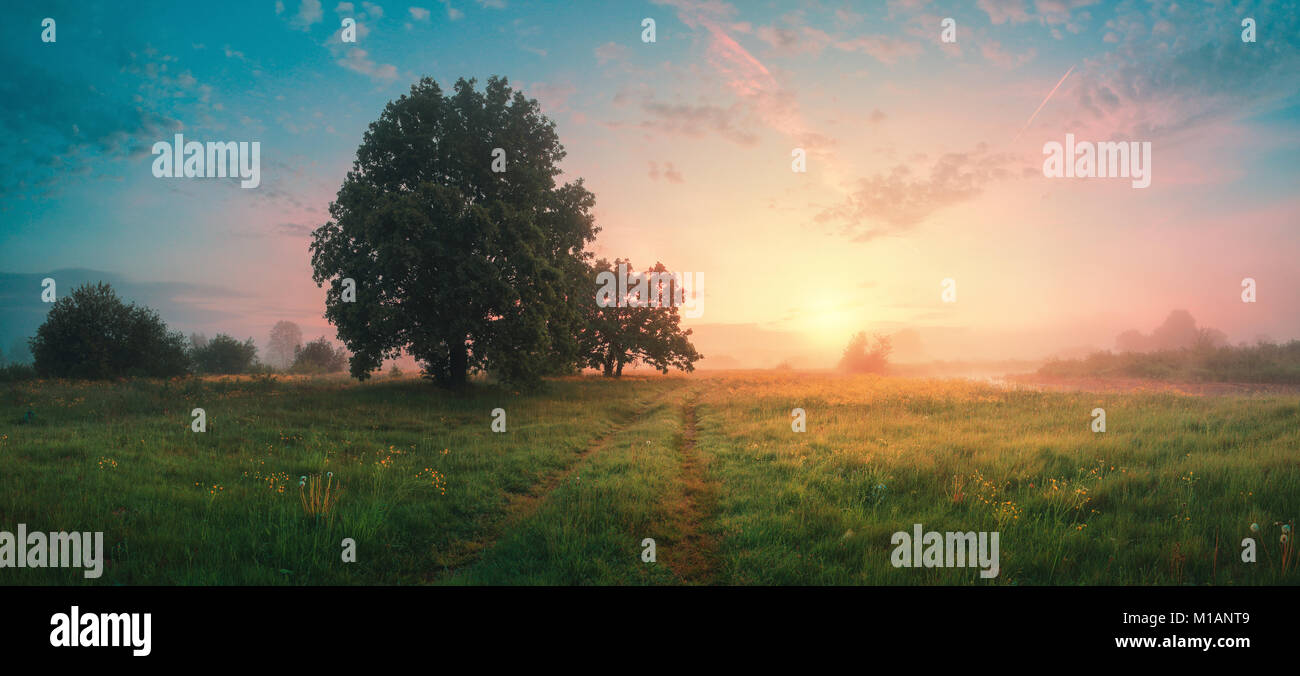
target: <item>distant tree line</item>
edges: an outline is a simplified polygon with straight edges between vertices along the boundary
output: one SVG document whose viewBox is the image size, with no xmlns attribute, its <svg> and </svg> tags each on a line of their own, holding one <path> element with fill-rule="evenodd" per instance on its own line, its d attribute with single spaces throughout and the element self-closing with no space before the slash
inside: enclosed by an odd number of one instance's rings
<svg viewBox="0 0 1300 676">
<path fill-rule="evenodd" d="M 280 363 L 276 366 L 259 361 L 257 346 L 251 337 L 241 341 L 222 332 L 211 339 L 198 332 L 187 338 L 169 328 L 154 310 L 120 300 L 109 284 L 84 284 L 53 304 L 44 322 L 28 342 L 33 359 L 32 365 L 9 364 L 0 369 L 0 381 L 33 377 L 96 380 L 129 377 L 171 378 L 186 375 L 268 373 L 278 369 L 295 373 L 332 373 L 342 371 L 348 355 L 322 337 L 303 346 L 300 329 L 290 322 L 280 322 L 271 330 L 271 352 L 279 351 Z"/>
<path fill-rule="evenodd" d="M 1050 361 L 1039 369 L 1038 374 L 1057 377 L 1121 377 L 1183 382 L 1218 382 L 1300 384 L 1300 340 L 1293 340 L 1283 344 L 1260 342 L 1254 345 L 1214 345 L 1205 343 L 1186 348 L 1157 350 L 1148 352 L 1096 352 L 1082 359 Z"/>
<path fill-rule="evenodd" d="M 1122 377 L 1184 382 L 1220 382 L 1300 384 L 1300 340 L 1279 344 L 1264 336 L 1258 337 L 1255 344 L 1230 345 L 1225 334 L 1217 329 L 1197 326 L 1193 317 L 1186 310 L 1175 310 L 1151 334 L 1129 329 L 1116 337 L 1116 351 L 1097 351 L 1082 359 L 1049 361 L 1039 369 L 1038 374 L 1056 377 Z"/>
</svg>

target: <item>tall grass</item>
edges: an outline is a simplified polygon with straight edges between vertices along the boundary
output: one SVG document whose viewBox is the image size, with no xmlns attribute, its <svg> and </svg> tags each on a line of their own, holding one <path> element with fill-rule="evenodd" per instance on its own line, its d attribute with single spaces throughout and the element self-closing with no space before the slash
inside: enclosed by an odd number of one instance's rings
<svg viewBox="0 0 1300 676">
<path fill-rule="evenodd" d="M 89 382 L 29 381 L 0 385 L 0 530 L 104 531 L 107 554 L 103 578 L 87 581 L 77 569 L 0 569 L 6 584 L 672 584 L 701 579 L 726 584 L 1296 584 L 1300 581 L 1293 541 L 1281 539 L 1300 513 L 1300 396 L 1194 397 L 1163 393 L 1104 394 L 1016 391 L 962 381 L 924 381 L 783 371 L 686 377 L 568 378 L 551 381 L 545 393 L 523 394 L 483 385 L 452 396 L 415 377 L 358 384 L 341 378 Z M 1002 573 L 990 581 L 973 569 L 893 568 L 889 536 L 918 524 L 936 531 L 999 531 Z M 191 433 L 189 413 L 198 406 L 207 411 L 208 432 Z M 1240 542 L 1248 536 L 1258 541 L 1258 562 L 1242 563 Z M 1092 409 L 1107 410 L 1107 432 L 1090 432 Z M 492 409 L 507 410 L 507 433 L 491 432 Z M 690 460 L 686 451 L 687 409 L 698 423 Z M 807 432 L 791 431 L 792 408 L 807 412 Z M 356 540 L 357 562 L 341 562 L 341 541 Z M 658 562 L 641 560 L 643 539 L 656 539 Z M 680 574 L 684 557 L 696 571 L 689 580 Z"/>
<path fill-rule="evenodd" d="M 1300 401 L 1294 396 L 1238 396 L 1205 398 L 1160 394 L 1049 393 L 1000 389 L 963 381 L 914 381 L 865 376 L 832 378 L 800 376 L 758 375 L 723 379 L 706 389 L 701 418 L 701 447 L 713 453 L 716 478 L 724 487 L 717 519 L 733 584 L 1294 584 L 1300 581 L 1300 568 L 1280 550 L 1281 523 L 1294 522 L 1300 509 L 1300 470 L 1294 450 L 1300 442 Z M 975 569 L 893 568 L 888 559 L 891 533 L 910 530 L 915 522 L 935 531 L 998 531 L 1001 535 L 1001 574 L 990 582 L 979 578 Z M 1242 562 L 1240 541 L 1251 536 L 1250 524 L 1275 524 L 1254 537 L 1262 551 L 1258 563 Z M 792 433 L 789 411 L 798 406 L 807 411 L 807 432 Z M 1107 410 L 1108 431 L 1092 433 L 1090 412 L 1098 406 Z"/>
</svg>

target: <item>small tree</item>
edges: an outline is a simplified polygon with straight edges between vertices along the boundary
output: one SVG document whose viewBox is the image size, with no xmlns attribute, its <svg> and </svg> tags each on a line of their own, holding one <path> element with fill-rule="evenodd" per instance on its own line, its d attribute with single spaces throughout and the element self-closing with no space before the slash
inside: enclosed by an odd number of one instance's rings
<svg viewBox="0 0 1300 676">
<path fill-rule="evenodd" d="M 212 374 L 239 374 L 249 372 L 255 365 L 257 349 L 251 337 L 242 343 L 227 334 L 219 334 L 202 346 L 193 350 L 193 359 L 197 368 L 200 372 Z"/>
<path fill-rule="evenodd" d="M 107 283 L 85 284 L 55 302 L 30 344 L 37 373 L 43 377 L 86 379 L 107 379 L 126 376 L 171 377 L 187 373 L 189 362 L 184 347 L 183 333 L 169 331 L 156 312 L 146 307 L 123 303 Z"/>
<path fill-rule="evenodd" d="M 843 354 L 840 364 L 840 368 L 851 373 L 873 373 L 882 374 L 887 370 L 889 357 L 892 350 L 892 343 L 888 336 L 881 334 L 876 334 L 872 343 L 865 332 L 859 332 L 852 337 Z"/>
<path fill-rule="evenodd" d="M 283 369 L 292 365 L 298 350 L 301 346 L 303 337 L 300 327 L 292 322 L 283 320 L 276 323 L 271 330 L 268 348 L 268 359 L 272 366 Z"/>
<path fill-rule="evenodd" d="M 691 329 L 681 329 L 679 309 L 673 301 L 680 292 L 676 286 L 678 282 L 670 276 L 661 262 L 645 273 L 645 282 L 636 284 L 637 290 L 627 289 L 627 297 L 610 296 L 602 291 L 585 297 L 586 321 L 578 340 L 586 366 L 601 369 L 604 376 L 620 377 L 625 365 L 640 361 L 666 374 L 670 367 L 693 372 L 693 363 L 702 358 L 689 341 Z M 620 264 L 632 270 L 630 260 L 616 259 L 612 264 L 601 258 L 591 269 L 593 282 L 598 282 L 604 272 L 618 277 Z M 603 292 L 604 300 L 598 297 Z"/>
<path fill-rule="evenodd" d="M 321 336 L 296 350 L 294 361 L 291 370 L 296 373 L 334 373 L 342 371 L 348 360 L 348 353 L 342 348 L 335 349 L 325 337 Z"/>
</svg>

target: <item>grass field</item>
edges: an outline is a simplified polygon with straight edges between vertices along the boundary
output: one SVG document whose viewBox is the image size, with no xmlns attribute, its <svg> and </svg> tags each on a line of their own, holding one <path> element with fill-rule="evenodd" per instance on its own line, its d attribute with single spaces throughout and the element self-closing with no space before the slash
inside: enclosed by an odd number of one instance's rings
<svg viewBox="0 0 1300 676">
<path fill-rule="evenodd" d="M 107 562 L 101 579 L 85 580 L 80 569 L 0 569 L 0 584 L 999 584 L 1298 584 L 1300 567 L 1279 541 L 1281 522 L 1295 523 L 1300 502 L 1300 395 L 1191 396 L 1158 392 L 1117 393 L 1043 392 L 972 383 L 773 372 L 739 372 L 686 377 L 576 378 L 552 381 L 545 392 L 528 395 L 481 385 L 457 397 L 413 377 L 357 383 L 337 378 L 140 381 L 106 384 L 26 382 L 0 388 L 0 530 L 104 531 Z M 986 581 L 975 568 L 894 568 L 890 536 L 917 523 L 927 530 L 1000 532 L 1000 575 Z M 298 483 L 303 476 L 342 488 L 325 514 L 309 515 Z M 1241 562 L 1241 542 L 1260 524 L 1258 563 Z M 192 433 L 190 410 L 205 409 L 208 431 Z M 1106 409 L 1107 432 L 1091 432 L 1092 409 Z M 807 432 L 791 431 L 793 408 L 807 411 Z M 343 538 L 356 540 L 357 562 L 341 561 Z M 506 410 L 506 433 L 491 431 L 494 408 Z M 642 561 L 644 538 L 654 538 L 657 561 Z"/>
</svg>

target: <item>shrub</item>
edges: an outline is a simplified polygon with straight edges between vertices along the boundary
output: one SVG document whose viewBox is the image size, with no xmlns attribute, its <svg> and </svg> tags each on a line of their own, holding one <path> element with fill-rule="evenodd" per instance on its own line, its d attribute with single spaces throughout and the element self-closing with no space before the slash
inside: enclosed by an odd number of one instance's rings
<svg viewBox="0 0 1300 676">
<path fill-rule="evenodd" d="M 171 377 L 186 373 L 189 366 L 182 333 L 168 331 L 166 325 L 152 309 L 122 302 L 107 283 L 79 286 L 68 296 L 57 300 L 31 342 L 36 373 L 42 377 L 85 379 L 107 379 L 130 376 Z"/>
<path fill-rule="evenodd" d="M 241 343 L 227 334 L 219 334 L 201 347 L 196 346 L 192 351 L 193 360 L 198 371 L 211 374 L 245 374 L 254 368 L 257 350 L 252 337 Z"/>
<path fill-rule="evenodd" d="M 9 363 L 11 364 L 0 365 L 0 382 L 15 382 L 35 379 L 37 376 L 35 369 L 29 364 Z"/>
<path fill-rule="evenodd" d="M 348 359 L 347 353 L 341 348 L 335 349 L 328 340 L 322 337 L 310 342 L 296 350 L 294 362 L 291 370 L 296 373 L 333 373 L 342 371 Z"/>
</svg>

